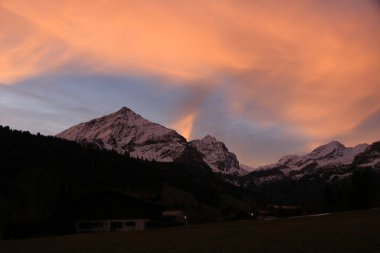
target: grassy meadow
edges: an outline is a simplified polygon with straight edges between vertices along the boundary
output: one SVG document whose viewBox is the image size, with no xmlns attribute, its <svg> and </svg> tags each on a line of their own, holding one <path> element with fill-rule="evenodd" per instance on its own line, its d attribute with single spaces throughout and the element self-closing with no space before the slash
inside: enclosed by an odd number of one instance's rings
<svg viewBox="0 0 380 253">
<path fill-rule="evenodd" d="M 129 253 L 142 252 L 160 253 L 169 252 L 211 252 L 215 253 L 232 252 L 273 252 L 288 253 L 336 252 L 353 253 L 380 252 L 380 210 L 371 210 L 336 213 L 322 216 L 290 218 L 264 221 L 243 221 L 196 225 L 125 233 L 103 233 L 81 234 L 20 240 L 6 240 L 0 241 L 0 253 L 12 252 L 39 253 L 67 253 L 117 253 L 125 252 Z"/>
</svg>

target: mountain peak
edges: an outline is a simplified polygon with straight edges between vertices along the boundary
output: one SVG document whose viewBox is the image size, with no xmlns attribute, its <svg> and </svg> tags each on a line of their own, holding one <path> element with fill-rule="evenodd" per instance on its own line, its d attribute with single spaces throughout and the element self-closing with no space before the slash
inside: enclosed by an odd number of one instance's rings
<svg viewBox="0 0 380 253">
<path fill-rule="evenodd" d="M 111 115 L 121 115 L 128 116 L 132 115 L 143 118 L 144 117 L 142 117 L 138 114 L 134 112 L 134 111 L 127 107 L 122 107 L 121 109 L 115 112 L 110 114 Z"/>
<path fill-rule="evenodd" d="M 123 106 L 125 107 L 122 107 L 118 112 L 120 113 L 133 112 L 132 110 L 127 107 Z"/>
<path fill-rule="evenodd" d="M 229 151 L 224 144 L 211 135 L 206 135 L 202 140 L 195 140 L 189 143 L 185 138 L 173 130 L 152 122 L 144 118 L 127 107 L 123 107 L 115 112 L 93 120 L 79 124 L 68 129 L 57 135 L 58 137 L 75 141 L 82 143 L 92 143 L 102 148 L 116 151 L 122 154 L 128 154 L 132 157 L 142 158 L 150 160 L 165 162 L 181 161 L 182 162 L 200 162 L 207 165 L 216 172 L 220 172 L 228 174 L 241 174 L 243 170 L 239 168 L 239 163 L 235 155 Z"/>
<path fill-rule="evenodd" d="M 337 141 L 333 141 L 329 143 L 321 146 L 313 150 L 309 155 L 315 159 L 325 158 L 332 157 L 341 156 L 346 148 L 344 145 Z"/>
<path fill-rule="evenodd" d="M 351 164 L 354 160 L 356 156 L 364 152 L 367 148 L 369 144 L 361 144 L 354 147 L 346 147 L 341 143 L 337 141 L 332 141 L 324 145 L 318 147 L 311 152 L 305 155 L 288 155 L 281 158 L 278 163 L 260 167 L 260 169 L 266 169 L 264 170 L 280 167 L 282 172 L 287 175 L 291 172 L 291 173 L 295 173 L 298 171 L 302 171 L 305 169 L 320 168 L 330 166 L 344 165 Z"/>
<path fill-rule="evenodd" d="M 380 169 L 380 146 L 375 143 L 369 145 L 365 143 L 357 145 L 353 147 L 346 147 L 338 141 L 333 141 L 315 149 L 311 153 L 304 155 L 290 155 L 282 157 L 278 163 L 262 166 L 253 171 L 248 182 L 239 183 L 242 185 L 247 185 L 253 181 L 255 186 L 262 184 L 267 184 L 273 182 L 279 182 L 282 180 L 296 180 L 294 181 L 305 180 L 310 181 L 317 178 L 325 183 L 330 183 L 334 181 L 346 179 L 351 177 L 355 170 L 361 168 L 367 168 Z"/>
<path fill-rule="evenodd" d="M 325 145 L 323 146 L 330 146 L 341 147 L 345 147 L 341 142 L 334 140 Z"/>
<path fill-rule="evenodd" d="M 203 138 L 201 139 L 202 141 L 217 142 L 218 140 L 214 137 L 208 134 Z"/>
<path fill-rule="evenodd" d="M 204 138 L 196 140 L 191 141 L 190 144 L 194 147 L 203 155 L 203 159 L 211 168 L 215 172 L 219 172 L 227 174 L 243 174 L 247 172 L 244 169 L 240 168 L 239 163 L 235 154 L 234 154 L 228 150 L 224 143 L 218 140 L 214 137 L 210 135 L 206 135 Z"/>
<path fill-rule="evenodd" d="M 338 141 L 334 141 L 336 140 L 332 141 L 326 144 L 320 146 L 313 150 L 313 151 L 318 150 L 326 149 L 330 148 L 334 149 L 335 148 L 339 149 L 343 149 L 346 147 L 343 144 Z"/>
<path fill-rule="evenodd" d="M 182 158 L 183 154 L 187 152 L 188 146 L 186 139 L 174 131 L 156 123 L 150 122 L 127 107 L 124 107 L 115 112 L 72 127 L 58 134 L 57 137 L 71 140 L 83 143 L 93 143 L 102 148 L 116 151 L 122 154 L 126 153 L 133 157 L 138 157 L 156 161 L 171 162 Z"/>
</svg>

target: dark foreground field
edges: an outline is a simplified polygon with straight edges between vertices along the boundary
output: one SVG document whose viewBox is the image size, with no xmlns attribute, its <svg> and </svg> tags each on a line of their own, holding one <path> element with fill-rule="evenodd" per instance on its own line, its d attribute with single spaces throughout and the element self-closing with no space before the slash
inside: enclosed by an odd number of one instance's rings
<svg viewBox="0 0 380 253">
<path fill-rule="evenodd" d="M 300 252 L 304 253 L 311 252 L 342 252 L 346 253 L 353 252 L 380 252 L 380 210 L 370 210 L 366 211 L 348 212 L 315 217 L 305 217 L 266 221 L 246 221 L 199 225 L 191 225 L 184 227 L 125 233 L 104 233 L 84 234 L 24 240 L 18 240 L 0 241 L 0 253 L 15 252 L 41 253 L 48 252 L 71 252 L 90 253 L 105 252 L 109 253 L 120 252 L 223 252 L 278 252 L 282 253 L 291 252 Z"/>
</svg>

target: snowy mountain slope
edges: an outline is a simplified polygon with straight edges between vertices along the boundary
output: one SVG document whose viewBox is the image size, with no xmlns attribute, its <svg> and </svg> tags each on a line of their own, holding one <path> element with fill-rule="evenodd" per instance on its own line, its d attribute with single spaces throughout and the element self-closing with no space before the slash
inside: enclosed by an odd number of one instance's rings
<svg viewBox="0 0 380 253">
<path fill-rule="evenodd" d="M 190 144 L 203 154 L 203 159 L 210 167 L 214 172 L 220 172 L 226 174 L 234 174 L 243 175 L 248 173 L 239 166 L 239 162 L 235 154 L 231 153 L 227 148 L 224 143 L 220 142 L 215 138 L 207 134 L 203 139 L 190 141 Z"/>
<path fill-rule="evenodd" d="M 354 147 L 346 147 L 342 144 L 338 142 L 333 141 L 316 149 L 309 154 L 307 158 L 315 160 L 320 167 L 330 165 L 347 164 L 351 164 L 356 156 L 361 153 L 365 151 L 365 149 L 370 145 L 366 144 L 361 144 Z"/>
<path fill-rule="evenodd" d="M 87 122 L 76 125 L 58 134 L 58 137 L 82 143 L 92 143 L 102 148 L 116 151 L 122 154 L 128 154 L 133 157 L 164 162 L 171 162 L 178 161 L 190 163 L 191 162 L 204 162 L 215 172 L 220 172 L 226 174 L 243 174 L 246 172 L 239 167 L 239 163 L 235 155 L 229 152 L 223 143 L 210 136 L 208 136 L 201 140 L 195 140 L 189 143 L 186 139 L 175 131 L 158 124 L 150 122 L 124 106 L 121 110 Z"/>
<path fill-rule="evenodd" d="M 319 168 L 327 166 L 338 165 L 344 165 L 351 164 L 356 156 L 364 151 L 369 145 L 367 144 L 361 144 L 354 147 L 346 147 L 342 144 L 336 141 L 334 141 L 324 145 L 323 145 L 315 149 L 310 153 L 304 156 L 292 155 L 285 156 L 280 159 L 277 164 L 272 165 L 263 167 L 263 169 L 270 169 L 276 167 L 282 167 L 282 171 L 286 174 L 288 174 L 291 172 L 300 171 L 306 168 Z"/>
<path fill-rule="evenodd" d="M 284 180 L 299 180 L 303 178 L 314 176 L 327 181 L 335 179 L 341 179 L 352 175 L 353 168 L 363 167 L 380 166 L 380 148 L 375 149 L 374 147 L 375 143 L 371 145 L 365 144 L 361 144 L 354 147 L 346 147 L 342 144 L 336 141 L 334 141 L 319 147 L 305 155 L 290 155 L 282 157 L 277 163 L 260 167 L 253 171 L 246 180 L 252 181 L 257 185 L 264 183 L 269 183 Z"/>
<path fill-rule="evenodd" d="M 68 129 L 58 134 L 57 137 L 71 140 L 79 142 L 84 142 L 93 143 L 102 148 L 116 151 L 120 153 L 127 153 L 133 157 L 166 162 L 172 162 L 180 159 L 181 157 L 189 147 L 185 138 L 173 130 L 164 127 L 158 124 L 150 122 L 124 106 L 121 110 L 91 121 L 79 124 Z"/>
<path fill-rule="evenodd" d="M 355 157 L 353 164 L 356 166 L 363 168 L 367 167 L 376 169 L 380 170 L 380 141 L 374 143 L 368 147 L 365 151 Z"/>
</svg>

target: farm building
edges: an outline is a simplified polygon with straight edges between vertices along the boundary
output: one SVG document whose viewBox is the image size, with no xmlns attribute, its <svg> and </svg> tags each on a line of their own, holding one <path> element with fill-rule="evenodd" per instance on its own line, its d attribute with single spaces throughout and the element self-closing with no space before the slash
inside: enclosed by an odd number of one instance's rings
<svg viewBox="0 0 380 253">
<path fill-rule="evenodd" d="M 127 220 L 80 220 L 76 221 L 75 228 L 76 232 L 80 233 L 83 232 L 124 232 L 133 231 L 144 230 L 146 225 L 146 220 L 142 219 L 129 219 Z"/>
<path fill-rule="evenodd" d="M 188 223 L 188 219 L 183 210 L 166 210 L 162 212 L 163 219 L 166 223 L 171 224 L 183 225 Z"/>
<path fill-rule="evenodd" d="M 275 217 L 279 218 L 286 217 L 298 216 L 302 215 L 303 212 L 302 207 L 298 206 L 282 205 L 272 205 L 265 209 L 260 210 L 258 213 L 261 218 L 270 217 Z"/>
<path fill-rule="evenodd" d="M 75 231 L 79 232 L 114 231 L 144 230 L 148 221 L 162 220 L 162 213 L 165 207 L 159 203 L 150 201 L 119 191 L 111 189 L 102 189 L 86 195 L 76 200 L 74 206 Z"/>
</svg>

